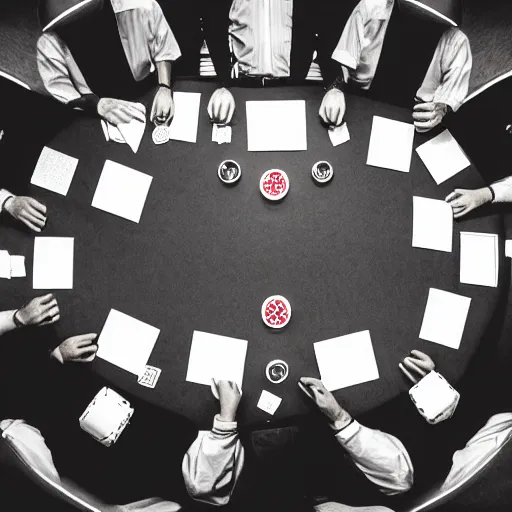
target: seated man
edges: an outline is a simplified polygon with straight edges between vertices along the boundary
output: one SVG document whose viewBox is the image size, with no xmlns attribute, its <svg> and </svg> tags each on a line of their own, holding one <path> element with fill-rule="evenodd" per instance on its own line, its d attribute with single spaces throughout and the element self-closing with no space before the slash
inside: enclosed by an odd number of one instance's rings
<svg viewBox="0 0 512 512">
<path fill-rule="evenodd" d="M 194 499 L 212 504 L 226 505 L 241 475 L 241 490 L 246 491 L 233 498 L 234 507 L 241 506 L 240 510 L 283 510 L 283 504 L 300 503 L 306 491 L 317 494 L 326 489 L 311 488 L 311 482 L 319 479 L 317 468 L 310 472 L 306 471 L 308 464 L 305 454 L 310 450 L 316 453 L 316 458 L 323 461 L 331 458 L 329 453 L 319 450 L 324 441 L 321 436 L 303 451 L 298 449 L 284 469 L 273 462 L 254 477 L 249 466 L 243 471 L 245 452 L 241 445 L 235 420 L 236 410 L 241 396 L 236 388 L 224 383 L 218 390 L 221 397 L 221 414 L 216 418 L 213 431 L 209 433 L 202 433 L 190 449 L 183 463 L 184 474 L 188 492 Z M 355 421 L 336 401 L 319 380 L 310 378 L 302 378 L 299 384 L 301 388 L 327 418 L 335 439 L 342 449 L 339 453 L 335 451 L 339 463 L 343 465 L 344 456 L 348 455 L 358 469 L 358 476 L 363 482 L 363 489 L 359 488 L 360 499 L 371 501 L 375 499 L 368 490 L 380 489 L 382 496 L 403 493 L 412 486 L 413 470 L 408 454 L 399 440 L 388 434 L 367 428 Z M 347 488 L 354 482 L 342 477 L 336 482 L 338 494 L 350 493 L 355 490 Z M 223 446 L 223 452 L 207 459 L 205 454 L 213 454 L 212 445 Z M 330 510 L 337 510 L 338 504 L 319 505 L 318 510 L 331 506 Z M 382 510 L 382 507 L 369 507 L 364 510 Z M 225 391 L 225 406 L 222 395 Z M 201 457 L 196 455 L 202 449 Z"/>
<path fill-rule="evenodd" d="M 454 11 L 453 0 L 447 0 L 440 5 L 444 8 L 430 19 L 425 15 L 433 12 L 426 1 L 412 3 L 407 0 L 361 0 L 350 17 L 332 57 L 343 66 L 336 82 L 336 87 L 328 91 L 324 97 L 320 113 L 326 122 L 333 124 L 343 115 L 332 104 L 341 102 L 343 88 L 347 85 L 370 91 L 371 97 L 400 105 L 413 107 L 413 120 L 417 131 L 425 132 L 440 124 L 447 113 L 457 111 L 467 94 L 472 64 L 472 59 L 469 41 L 463 32 L 453 26 L 449 29 L 445 24 Z"/>
<path fill-rule="evenodd" d="M 302 0 L 229 0 L 213 1 L 203 0 L 203 25 L 206 41 L 221 87 L 213 93 L 207 108 L 213 123 L 225 124 L 230 122 L 235 108 L 235 102 L 228 88 L 231 78 L 236 78 L 236 85 L 252 87 L 272 86 L 283 82 L 290 83 L 301 83 L 306 79 L 316 50 L 317 57 L 324 83 L 330 84 L 336 76 L 336 64 L 330 57 L 350 11 L 354 4 L 354 0 L 344 0 L 339 2 Z"/>
<path fill-rule="evenodd" d="M 137 119 L 144 120 L 144 113 L 135 105 L 117 98 L 135 99 L 148 84 L 146 79 L 156 68 L 158 84 L 158 89 L 154 98 L 150 119 L 157 124 L 170 124 L 174 111 L 171 87 L 171 63 L 180 56 L 180 50 L 156 0 L 92 0 L 85 2 L 70 0 L 64 3 L 53 0 L 41 0 L 39 7 L 43 33 L 38 42 L 38 66 L 41 77 L 48 92 L 61 102 L 73 107 L 97 113 L 107 121 L 115 125 Z"/>
</svg>

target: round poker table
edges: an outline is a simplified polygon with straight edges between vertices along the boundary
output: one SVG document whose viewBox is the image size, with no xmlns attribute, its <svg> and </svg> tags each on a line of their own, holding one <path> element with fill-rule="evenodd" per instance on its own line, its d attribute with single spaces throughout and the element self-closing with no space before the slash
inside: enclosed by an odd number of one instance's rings
<svg viewBox="0 0 512 512">
<path fill-rule="evenodd" d="M 60 339 L 83 332 L 100 332 L 112 307 L 162 330 L 148 363 L 163 370 L 155 390 L 140 386 L 134 376 L 98 358 L 90 366 L 117 388 L 194 420 L 199 426 L 208 426 L 219 407 L 209 387 L 185 381 L 193 330 L 248 340 L 242 399 L 238 417 L 241 423 L 255 424 L 305 413 L 312 407 L 296 383 L 301 376 L 319 377 L 313 346 L 315 342 L 369 329 L 381 378 L 333 392 L 353 415 L 375 409 L 410 387 L 398 368 L 399 361 L 415 348 L 431 354 L 446 378 L 455 385 L 463 375 L 497 306 L 500 289 L 459 284 L 459 231 L 503 233 L 500 215 L 476 215 L 454 223 L 453 253 L 412 248 L 412 195 L 443 199 L 454 187 L 473 188 L 484 183 L 473 165 L 438 186 L 414 151 L 409 174 L 366 165 L 373 115 L 411 122 L 411 111 L 353 95 L 347 95 L 347 119 L 351 140 L 334 148 L 317 114 L 324 90 L 317 86 L 233 90 L 237 105 L 231 143 L 219 145 L 211 141 L 211 127 L 205 107 L 215 86 L 208 82 L 178 81 L 176 91 L 202 92 L 197 144 L 175 141 L 162 145 L 153 144 L 149 122 L 137 154 L 125 144 L 106 142 L 98 119 L 80 118 L 56 136 L 48 146 L 80 160 L 67 197 L 32 186 L 30 193 L 48 206 L 49 219 L 44 236 L 75 237 L 74 289 L 56 291 L 62 318 L 55 328 Z M 285 100 L 306 99 L 308 150 L 295 152 L 247 152 L 245 100 Z M 90 206 L 106 158 L 154 177 L 139 224 Z M 459 351 L 418 338 L 428 295 L 431 287 L 471 297 L 470 309 Z M 33 234 L 4 225 L 0 229 L 3 249 L 27 256 L 27 279 L 2 280 L 2 306 L 10 308 L 44 292 L 32 289 Z M 292 321 L 281 330 L 267 328 L 260 317 L 263 300 L 274 294 L 284 295 L 292 304 Z M 281 203 L 268 202 L 259 192 L 261 173 L 272 168 L 284 169 L 290 180 L 290 191 Z M 217 177 L 218 164 L 226 159 L 235 159 L 242 168 L 242 179 L 234 186 L 226 186 Z M 282 384 L 270 384 L 265 375 L 266 364 L 275 358 L 287 361 L 291 374 Z M 310 177 L 313 163 L 327 159 L 334 167 L 334 179 L 325 186 L 317 186 Z M 273 417 L 255 407 L 263 388 L 284 399 Z M 414 148 L 438 133 L 415 134 Z M 141 100 L 150 108 L 151 93 Z M 503 264 L 503 246 L 500 240 L 500 259 Z"/>
</svg>

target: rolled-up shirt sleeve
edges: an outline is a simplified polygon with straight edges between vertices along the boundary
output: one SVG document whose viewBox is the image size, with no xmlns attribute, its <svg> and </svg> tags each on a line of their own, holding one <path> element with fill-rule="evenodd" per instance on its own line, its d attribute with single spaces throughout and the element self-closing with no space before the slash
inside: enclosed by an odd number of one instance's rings
<svg viewBox="0 0 512 512">
<path fill-rule="evenodd" d="M 158 3 L 155 1 L 150 12 L 150 28 L 152 37 L 150 46 L 152 58 L 154 62 L 173 61 L 177 60 L 182 55 L 176 39 Z"/>
<path fill-rule="evenodd" d="M 216 415 L 212 431 L 200 431 L 198 436 L 185 455 L 182 466 L 183 475 L 188 493 L 193 499 L 213 505 L 226 505 L 230 499 L 244 464 L 244 451 L 239 438 L 236 422 L 221 422 Z"/>
<path fill-rule="evenodd" d="M 363 2 L 360 2 L 356 7 L 349 18 L 342 33 L 341 37 L 332 55 L 333 59 L 349 69 L 355 70 L 359 63 L 362 50 L 364 45 L 365 25 L 367 21 Z"/>
<path fill-rule="evenodd" d="M 426 102 L 445 103 L 455 112 L 459 109 L 467 95 L 472 67 L 472 56 L 470 44 L 466 35 L 459 28 L 451 28 L 444 33 L 439 42 L 430 65 L 423 82 L 417 94 L 418 98 Z"/>
<path fill-rule="evenodd" d="M 493 202 L 498 203 L 512 202 L 512 175 L 502 180 L 492 183 L 491 186 L 495 194 L 495 198 Z"/>
<path fill-rule="evenodd" d="M 395 437 L 386 433 L 368 428 L 354 421 L 350 425 L 335 435 L 337 440 L 348 453 L 355 464 L 371 482 L 375 484 L 383 494 L 394 495 L 408 491 L 413 486 L 413 466 L 409 455 L 403 444 Z"/>
<path fill-rule="evenodd" d="M 84 95 L 91 95 L 92 93 L 82 76 L 68 49 L 65 45 L 55 33 L 45 33 L 39 39 L 37 45 L 37 61 L 39 73 L 46 89 L 52 96 L 61 102 L 66 104 L 79 99 Z M 76 69 L 72 70 L 73 65 Z"/>
</svg>

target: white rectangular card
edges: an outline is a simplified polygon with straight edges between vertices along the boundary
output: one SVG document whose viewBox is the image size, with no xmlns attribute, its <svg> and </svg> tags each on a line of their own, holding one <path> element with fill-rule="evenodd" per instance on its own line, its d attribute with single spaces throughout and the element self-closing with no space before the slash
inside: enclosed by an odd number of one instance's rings
<svg viewBox="0 0 512 512">
<path fill-rule="evenodd" d="M 125 141 L 130 147 L 135 154 L 138 150 L 145 130 L 146 124 L 145 119 L 143 122 L 136 119 L 134 119 L 128 123 L 122 123 L 117 126 L 117 128 L 121 134 Z"/>
<path fill-rule="evenodd" d="M 146 365 L 161 330 L 114 309 L 111 309 L 98 339 L 98 347 L 97 356 L 139 377 L 143 376 L 146 370 Z"/>
<path fill-rule="evenodd" d="M 194 331 L 192 339 L 186 381 L 202 384 L 210 386 L 212 379 L 221 380 L 228 380 L 236 382 L 241 391 L 248 341 L 208 333 L 199 331 Z"/>
<path fill-rule="evenodd" d="M 10 279 L 11 277 L 11 262 L 9 252 L 6 250 L 0 250 L 0 278 Z"/>
<path fill-rule="evenodd" d="M 422 339 L 443 345 L 455 349 L 459 349 L 470 305 L 471 298 L 433 288 L 430 288 L 427 303 L 419 336 Z"/>
<path fill-rule="evenodd" d="M 406 123 L 385 118 L 374 115 L 367 159 L 367 165 L 369 165 L 404 172 L 409 172 L 412 153 L 412 148 L 414 136 L 414 125 L 410 123 Z"/>
<path fill-rule="evenodd" d="M 267 391 L 263 390 L 256 406 L 269 414 L 273 415 L 282 402 L 281 398 Z"/>
<path fill-rule="evenodd" d="M 322 381 L 327 389 L 331 391 L 378 379 L 379 373 L 373 349 L 370 332 L 367 330 L 315 343 L 314 349 Z"/>
<path fill-rule="evenodd" d="M 347 123 L 345 121 L 341 126 L 337 127 L 331 127 L 328 131 L 329 137 L 333 146 L 335 147 L 344 143 L 350 140 L 350 135 L 348 129 Z"/>
<path fill-rule="evenodd" d="M 25 256 L 15 255 L 10 256 L 11 272 L 11 278 L 20 277 L 26 277 L 25 260 Z"/>
<path fill-rule="evenodd" d="M 512 240 L 506 240 L 505 243 L 505 256 L 507 257 L 511 257 L 512 259 Z"/>
<path fill-rule="evenodd" d="M 306 108 L 304 100 L 289 100 L 285 101 L 246 101 L 248 151 L 294 151 L 307 150 Z"/>
<path fill-rule="evenodd" d="M 437 185 L 449 179 L 469 166 L 470 162 L 452 135 L 448 130 L 444 131 L 429 141 L 423 144 L 416 149 L 418 154 L 432 176 Z"/>
<path fill-rule="evenodd" d="M 52 149 L 48 147 L 44 147 L 39 158 L 31 179 L 31 184 L 54 192 L 65 196 L 68 192 L 78 163 L 78 159 Z"/>
<path fill-rule="evenodd" d="M 212 141 L 220 144 L 227 143 L 231 143 L 232 133 L 232 126 L 221 126 L 213 123 L 212 128 Z"/>
<path fill-rule="evenodd" d="M 157 383 L 161 373 L 161 369 L 150 365 L 146 365 L 145 370 L 143 375 L 139 376 L 138 380 L 138 384 L 149 388 L 154 389 Z"/>
<path fill-rule="evenodd" d="M 197 139 L 198 124 L 200 105 L 201 93 L 174 92 L 174 97 L 175 113 L 169 128 L 169 133 L 170 139 L 195 143 Z"/>
<path fill-rule="evenodd" d="M 451 206 L 444 201 L 421 197 L 413 196 L 413 229 L 412 246 L 422 248 L 437 250 L 447 252 L 452 252 L 453 224 L 453 214 Z"/>
<path fill-rule="evenodd" d="M 74 238 L 56 237 L 36 237 L 34 243 L 33 274 L 33 289 L 73 289 L 74 242 Z"/>
<path fill-rule="evenodd" d="M 106 159 L 95 193 L 91 206 L 138 223 L 140 219 L 153 177 L 112 161 Z"/>
<path fill-rule="evenodd" d="M 460 283 L 493 287 L 497 287 L 498 283 L 499 259 L 498 235 L 496 234 L 465 232 L 460 232 Z"/>
</svg>

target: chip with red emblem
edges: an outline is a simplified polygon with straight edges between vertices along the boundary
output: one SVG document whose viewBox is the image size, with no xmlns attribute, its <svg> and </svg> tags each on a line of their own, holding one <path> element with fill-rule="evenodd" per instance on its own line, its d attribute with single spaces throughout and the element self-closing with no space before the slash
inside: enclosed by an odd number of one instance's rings
<svg viewBox="0 0 512 512">
<path fill-rule="evenodd" d="M 291 306 L 287 299 L 282 296 L 276 295 L 267 298 L 263 303 L 262 308 L 262 319 L 267 326 L 273 328 L 282 328 L 289 323 L 291 316 Z"/>
<path fill-rule="evenodd" d="M 268 199 L 274 201 L 282 199 L 288 193 L 289 187 L 289 179 L 284 171 L 277 169 L 272 169 L 265 172 L 262 176 L 260 182 L 260 190 L 263 196 Z"/>
</svg>

